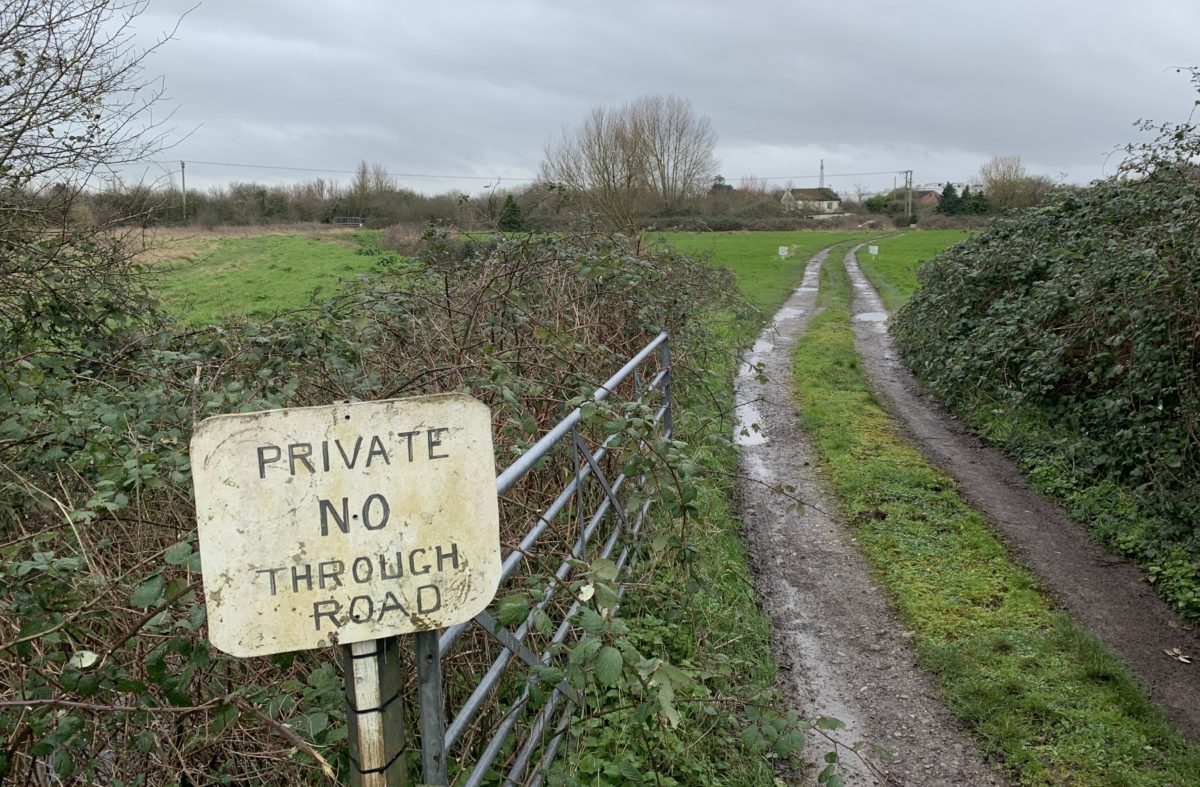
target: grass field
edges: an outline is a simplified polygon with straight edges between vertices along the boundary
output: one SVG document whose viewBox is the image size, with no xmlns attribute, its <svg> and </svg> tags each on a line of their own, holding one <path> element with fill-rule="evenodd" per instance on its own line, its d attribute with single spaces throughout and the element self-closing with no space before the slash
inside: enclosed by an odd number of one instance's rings
<svg viewBox="0 0 1200 787">
<path fill-rule="evenodd" d="M 884 239 L 872 244 L 878 246 L 879 254 L 871 256 L 864 247 L 858 254 L 860 267 L 879 293 L 887 309 L 892 312 L 905 303 L 917 287 L 917 271 L 921 264 L 947 248 L 967 238 L 969 233 L 963 230 L 912 231 L 903 235 Z"/>
<path fill-rule="evenodd" d="M 799 283 L 808 260 L 819 250 L 834 244 L 873 237 L 876 233 L 806 231 L 802 232 L 758 232 L 664 233 L 660 236 L 673 247 L 685 253 L 710 255 L 714 264 L 730 269 L 736 277 L 742 294 L 767 317 L 771 316 Z M 778 249 L 785 246 L 789 249 L 788 258 L 780 259 Z"/>
<path fill-rule="evenodd" d="M 378 245 L 379 231 L 366 230 L 321 232 L 299 227 L 291 232 L 219 234 L 187 233 L 162 239 L 146 257 L 160 277 L 160 290 L 171 309 L 188 325 L 208 324 L 229 317 L 267 318 L 280 311 L 306 306 L 316 297 L 328 297 L 338 290 L 339 282 L 377 269 L 382 254 L 363 254 Z M 747 300 L 760 310 L 763 320 L 774 312 L 800 280 L 806 261 L 821 248 L 837 243 L 871 237 L 872 233 L 828 232 L 781 232 L 773 233 L 666 233 L 656 237 L 685 253 L 710 255 L 714 262 L 733 271 Z M 790 256 L 780 260 L 778 247 L 787 246 Z"/>
<path fill-rule="evenodd" d="M 951 480 L 900 438 L 894 425 L 877 403 L 859 366 L 849 321 L 850 284 L 838 258 L 831 258 L 823 270 L 818 312 L 795 350 L 796 385 L 803 427 L 817 444 L 824 470 L 840 500 L 842 510 L 905 624 L 914 631 L 920 661 L 939 679 L 950 708 L 973 727 L 985 751 L 1001 757 L 1018 783 L 1030 785 L 1200 785 L 1200 749 L 1173 732 L 1116 659 L 1042 594 L 1037 578 L 1013 561 L 982 515 L 961 501 Z"/>
<path fill-rule="evenodd" d="M 265 318 L 278 312 L 308 305 L 314 297 L 327 297 L 338 290 L 339 282 L 378 269 L 380 260 L 386 256 L 373 250 L 378 242 L 378 231 L 358 231 L 352 235 L 266 234 L 243 237 L 221 237 L 182 247 L 182 258 L 164 259 L 153 265 L 161 280 L 161 291 L 169 307 L 187 324 L 197 325 L 237 316 Z"/>
</svg>

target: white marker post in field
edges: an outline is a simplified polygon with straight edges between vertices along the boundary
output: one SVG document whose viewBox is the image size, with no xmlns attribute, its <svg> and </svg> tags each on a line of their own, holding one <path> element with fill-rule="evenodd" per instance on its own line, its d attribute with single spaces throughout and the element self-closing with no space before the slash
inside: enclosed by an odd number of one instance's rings
<svg viewBox="0 0 1200 787">
<path fill-rule="evenodd" d="M 783 259 L 787 257 L 789 253 L 789 246 L 778 246 L 778 254 L 781 259 Z"/>
<path fill-rule="evenodd" d="M 878 245 L 869 245 L 868 248 L 868 253 L 872 256 L 878 255 L 879 249 Z"/>
<path fill-rule="evenodd" d="M 191 454 L 210 641 L 218 648 L 239 658 L 336 645 L 344 646 L 354 785 L 388 787 L 403 783 L 403 721 L 396 635 L 430 631 L 470 620 L 493 600 L 500 574 L 499 521 L 490 415 L 486 405 L 464 394 L 215 416 L 199 424 L 192 439 Z"/>
</svg>

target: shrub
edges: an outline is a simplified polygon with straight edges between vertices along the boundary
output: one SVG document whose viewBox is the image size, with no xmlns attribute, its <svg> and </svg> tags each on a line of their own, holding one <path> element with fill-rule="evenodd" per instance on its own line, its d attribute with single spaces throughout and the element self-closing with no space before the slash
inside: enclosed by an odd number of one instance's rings
<svg viewBox="0 0 1200 787">
<path fill-rule="evenodd" d="M 1170 554 L 1176 604 L 1200 615 L 1200 440 L 1200 262 L 1200 178 L 1192 162 L 1200 144 L 1196 125 L 1163 125 L 1158 142 L 1131 151 L 1122 175 L 1077 192 L 1057 195 L 1045 206 L 997 220 L 990 228 L 929 262 L 920 273 L 922 286 L 894 320 L 894 332 L 905 361 L 940 396 L 966 412 L 1019 410 L 1055 427 L 1026 438 L 1029 452 L 1053 452 L 1084 485 L 1114 481 L 1135 495 L 1148 520 L 1137 523 L 1137 535 L 1110 528 L 1109 539 L 1163 574 Z M 1180 552 L 1190 555 L 1190 580 L 1179 579 Z"/>
<path fill-rule="evenodd" d="M 45 771 L 98 783 L 169 784 L 185 769 L 215 782 L 242 784 L 324 783 L 316 752 L 345 769 L 344 704 L 338 673 L 327 651 L 235 660 L 210 649 L 205 634 L 187 448 L 193 423 L 209 414 L 449 391 L 469 391 L 493 407 L 499 467 L 565 413 L 565 402 L 596 387 L 662 328 L 674 331 L 673 357 L 685 368 L 697 321 L 733 291 L 726 273 L 668 252 L 641 253 L 605 237 L 532 237 L 483 243 L 431 233 L 422 241 L 424 270 L 396 270 L 359 283 L 326 304 L 259 324 L 224 325 L 180 334 L 141 290 L 108 301 L 106 332 L 73 323 L 77 311 L 38 312 L 38 322 L 12 321 L 23 350 L 0 361 L 0 444 L 5 450 L 0 501 L 0 649 L 0 696 L 31 700 L 0 708 L 0 776 L 24 782 Z M 528 476 L 502 502 L 503 541 L 516 544 L 530 516 L 552 500 L 572 463 L 565 449 Z M 567 516 L 557 520 L 530 561 L 531 572 L 558 566 L 574 520 Z M 469 674 L 486 643 L 467 638 L 468 646 L 446 662 L 446 674 Z M 615 475 L 630 454 L 614 445 L 605 469 Z"/>
<path fill-rule="evenodd" d="M 499 229 L 506 232 L 518 232 L 525 230 L 523 215 L 520 208 L 514 200 L 510 193 L 506 198 L 498 222 Z"/>
</svg>

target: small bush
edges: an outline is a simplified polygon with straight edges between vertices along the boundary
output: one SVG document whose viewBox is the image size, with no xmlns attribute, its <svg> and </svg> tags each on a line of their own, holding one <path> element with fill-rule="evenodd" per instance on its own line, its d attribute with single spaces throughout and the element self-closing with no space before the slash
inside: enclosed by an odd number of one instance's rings
<svg viewBox="0 0 1200 787">
<path fill-rule="evenodd" d="M 422 246 L 422 240 L 428 229 L 420 225 L 410 224 L 397 224 L 387 227 L 381 234 L 379 242 L 379 249 L 386 251 L 392 251 L 406 257 L 415 257 L 420 253 Z"/>
</svg>

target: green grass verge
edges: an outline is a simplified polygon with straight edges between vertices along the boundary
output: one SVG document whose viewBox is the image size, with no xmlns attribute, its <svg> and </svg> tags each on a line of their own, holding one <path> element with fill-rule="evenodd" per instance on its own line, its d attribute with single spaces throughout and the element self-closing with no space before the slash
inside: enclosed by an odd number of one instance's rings
<svg viewBox="0 0 1200 787">
<path fill-rule="evenodd" d="M 1145 568 L 1147 578 L 1161 597 L 1187 619 L 1200 622 L 1200 572 L 1192 543 L 1181 533 L 1176 540 L 1164 539 L 1163 534 L 1171 531 L 1170 525 L 1134 490 L 1111 479 L 1096 478 L 1080 466 L 1081 445 L 1087 444 L 1080 435 L 1037 408 L 1008 402 L 1002 404 L 979 396 L 953 403 L 952 411 L 988 442 L 1016 459 L 1030 488 L 1061 503 L 1073 520 L 1087 524 L 1090 536 Z"/>
<path fill-rule="evenodd" d="M 761 613 L 750 575 L 748 554 L 736 510 L 738 457 L 732 441 L 710 439 L 714 433 L 731 434 L 732 385 L 738 354 L 801 280 L 807 259 L 823 247 L 860 236 L 847 233 L 705 233 L 671 233 L 660 239 L 690 254 L 711 254 L 713 263 L 731 269 L 752 308 L 735 315 L 724 314 L 710 327 L 717 343 L 705 357 L 703 374 L 693 379 L 676 377 L 676 436 L 688 442 L 697 480 L 696 516 L 689 522 L 685 543 L 675 545 L 687 560 L 649 558 L 653 563 L 647 585 L 628 595 L 621 613 L 630 625 L 630 637 L 644 654 L 661 658 L 700 678 L 691 696 L 677 698 L 684 723 L 663 733 L 659 775 L 643 783 L 702 785 L 768 785 L 775 782 L 774 767 L 752 731 L 763 728 L 764 707 L 783 708 L 770 641 L 770 621 Z M 638 737 L 645 734 L 631 712 L 584 721 L 567 769 L 580 784 L 603 785 L 629 784 L 645 767 Z M 670 536 L 679 526 L 660 517 L 653 522 L 657 533 Z M 776 249 L 787 244 L 793 254 L 781 262 Z"/>
<path fill-rule="evenodd" d="M 339 281 L 377 270 L 381 259 L 395 260 L 394 256 L 377 252 L 378 231 L 362 231 L 354 235 L 359 244 L 358 248 L 336 241 L 317 240 L 291 235 L 269 235 L 222 239 L 212 253 L 198 259 L 187 259 L 160 264 L 156 269 L 160 282 L 159 289 L 170 309 L 187 325 L 201 325 L 232 317 L 268 318 L 278 312 L 306 306 L 316 297 L 332 295 L 340 288 Z"/>
<path fill-rule="evenodd" d="M 873 244 L 878 247 L 878 255 L 868 255 L 866 247 L 858 253 L 859 264 L 868 279 L 876 289 L 888 310 L 892 312 L 905 303 L 918 286 L 917 272 L 921 264 L 954 244 L 966 239 L 971 233 L 963 230 L 932 230 L 928 231 L 910 231 L 902 235 L 883 239 Z"/>
<path fill-rule="evenodd" d="M 628 594 L 620 613 L 630 626 L 629 638 L 644 656 L 661 658 L 695 678 L 694 687 L 675 696 L 683 720 L 677 728 L 661 728 L 653 745 L 658 774 L 649 776 L 643 738 L 647 733 L 635 710 L 585 720 L 576 727 L 581 736 L 567 768 L 580 785 L 772 785 L 774 778 L 772 760 L 743 737 L 749 724 L 746 708 L 777 707 L 783 713 L 770 641 L 770 623 L 759 610 L 748 566 L 748 553 L 740 534 L 741 523 L 730 505 L 737 492 L 730 475 L 738 461 L 733 446 L 718 446 L 705 439 L 714 423 L 696 400 L 686 396 L 679 404 L 683 415 L 676 422 L 676 435 L 693 446 L 690 458 L 701 468 L 698 477 L 697 515 L 689 522 L 682 545 L 674 544 L 669 555 L 648 544 L 647 584 Z M 680 524 L 658 515 L 651 530 L 652 542 L 675 541 Z"/>
<path fill-rule="evenodd" d="M 973 727 L 987 753 L 1001 757 L 1018 783 L 1033 785 L 1188 785 L 1200 783 L 1200 748 L 1186 741 L 1170 728 L 1124 668 L 1094 637 L 1051 606 L 1033 575 L 1014 563 L 983 517 L 957 497 L 953 481 L 903 441 L 874 398 L 858 365 L 849 320 L 850 285 L 838 259 L 831 259 L 822 273 L 821 312 L 814 317 L 794 356 L 802 425 L 815 441 L 826 473 L 860 542 L 904 622 L 915 632 L 919 659 L 940 681 L 950 708 Z"/>
</svg>

